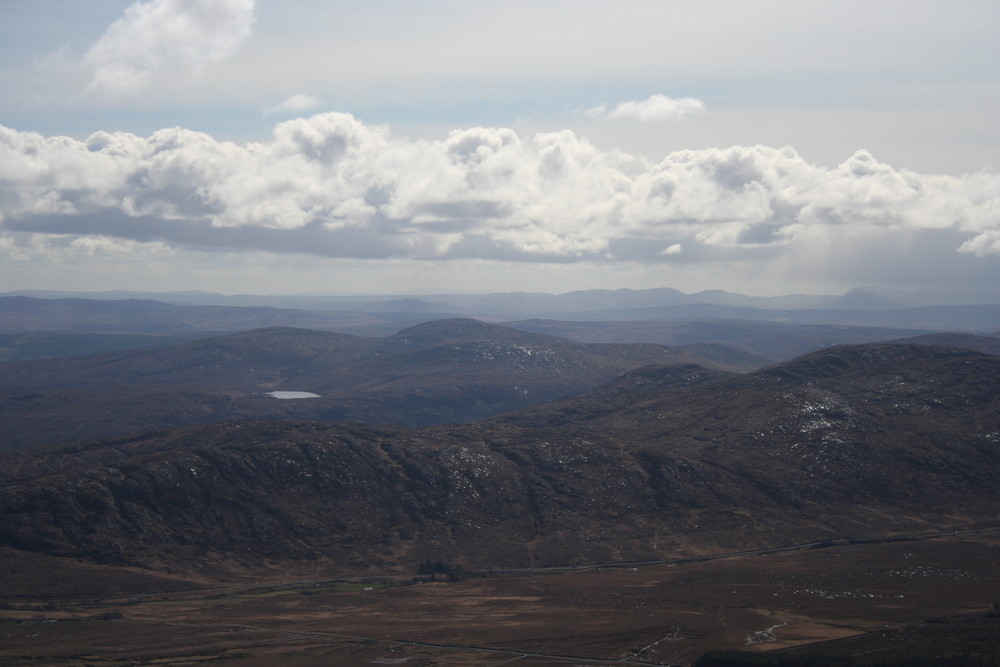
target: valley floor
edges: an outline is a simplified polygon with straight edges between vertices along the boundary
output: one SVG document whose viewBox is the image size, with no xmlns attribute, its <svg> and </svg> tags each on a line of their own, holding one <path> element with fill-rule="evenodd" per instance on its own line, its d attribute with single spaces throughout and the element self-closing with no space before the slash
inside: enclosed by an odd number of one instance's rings
<svg viewBox="0 0 1000 667">
<path fill-rule="evenodd" d="M 574 572 L 472 576 L 456 581 L 378 577 L 291 583 L 260 580 L 253 585 L 187 580 L 123 569 L 100 568 L 9 550 L 0 554 L 0 582 L 4 591 L 0 620 L 0 663 L 7 665 L 195 665 L 217 661 L 227 665 L 293 664 L 298 665 L 482 665 L 635 664 L 688 665 L 706 650 L 724 648 L 786 652 L 809 645 L 826 652 L 871 655 L 875 644 L 879 660 L 976 651 L 1000 655 L 1000 614 L 988 613 L 1000 599 L 1000 530 L 917 541 L 851 545 L 670 565 L 605 568 Z M 977 622 L 963 626 L 959 614 L 974 615 Z"/>
</svg>

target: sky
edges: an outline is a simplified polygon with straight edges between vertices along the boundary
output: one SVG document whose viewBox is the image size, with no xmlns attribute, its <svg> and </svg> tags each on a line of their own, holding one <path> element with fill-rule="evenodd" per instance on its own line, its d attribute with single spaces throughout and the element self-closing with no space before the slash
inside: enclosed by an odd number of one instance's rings
<svg viewBox="0 0 1000 667">
<path fill-rule="evenodd" d="M 30 289 L 303 293 L 566 292 L 579 289 L 672 287 L 686 292 L 719 289 L 753 295 L 842 293 L 857 287 L 1000 293 L 1000 3 L 993 0 L 758 0 L 315 1 L 299 0 L 0 0 L 0 292 Z"/>
</svg>

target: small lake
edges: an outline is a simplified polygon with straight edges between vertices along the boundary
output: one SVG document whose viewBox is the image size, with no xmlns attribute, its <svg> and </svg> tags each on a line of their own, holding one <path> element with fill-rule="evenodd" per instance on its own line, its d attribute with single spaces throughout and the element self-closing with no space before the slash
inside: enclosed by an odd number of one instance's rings
<svg viewBox="0 0 1000 667">
<path fill-rule="evenodd" d="M 314 393 L 301 391 L 274 391 L 265 393 L 266 396 L 270 396 L 274 398 L 286 400 L 291 399 L 320 398 L 320 395 Z"/>
</svg>

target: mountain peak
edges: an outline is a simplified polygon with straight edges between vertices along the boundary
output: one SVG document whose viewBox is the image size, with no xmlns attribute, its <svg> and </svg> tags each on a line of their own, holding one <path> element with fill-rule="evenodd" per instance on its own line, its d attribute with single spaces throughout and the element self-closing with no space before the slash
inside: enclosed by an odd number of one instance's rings
<svg viewBox="0 0 1000 667">
<path fill-rule="evenodd" d="M 486 323 L 472 318 L 452 318 L 423 323 L 407 328 L 390 337 L 391 341 L 423 345 L 429 345 L 487 340 L 493 342 L 516 342 L 521 343 L 542 342 L 550 344 L 559 339 L 541 334 L 533 334 L 502 326 Z"/>
</svg>

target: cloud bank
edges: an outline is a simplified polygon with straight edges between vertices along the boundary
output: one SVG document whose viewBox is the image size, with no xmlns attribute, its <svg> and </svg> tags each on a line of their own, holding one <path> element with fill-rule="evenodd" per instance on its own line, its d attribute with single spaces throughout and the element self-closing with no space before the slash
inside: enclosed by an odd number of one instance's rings
<svg viewBox="0 0 1000 667">
<path fill-rule="evenodd" d="M 891 253 L 922 234 L 949 241 L 944 254 L 1000 258 L 1000 174 L 985 171 L 959 176 L 922 174 L 890 167 L 861 150 L 833 169 L 811 165 L 792 149 L 752 146 L 680 151 L 656 163 L 618 151 L 603 151 L 570 131 L 521 136 L 507 128 L 457 129 L 440 141 L 416 141 L 392 136 L 386 127 L 366 125 L 347 113 L 326 113 L 276 124 L 268 142 L 236 144 L 182 128 L 163 129 L 145 138 L 131 134 L 99 132 L 82 141 L 0 127 L 0 234 L 42 234 L 80 240 L 80 249 L 103 250 L 110 241 L 154 243 L 157 249 L 239 249 L 360 259 L 478 259 L 523 262 L 636 262 L 652 264 L 719 261 L 771 261 L 809 247 L 820 253 L 853 253 L 854 241 Z"/>
<path fill-rule="evenodd" d="M 120 97 L 140 93 L 168 80 L 174 81 L 200 73 L 209 67 L 227 60 L 250 35 L 254 24 L 254 0 L 151 0 L 132 4 L 126 9 L 121 18 L 111 25 L 86 54 L 83 62 L 94 71 L 87 90 L 90 94 Z"/>
</svg>

